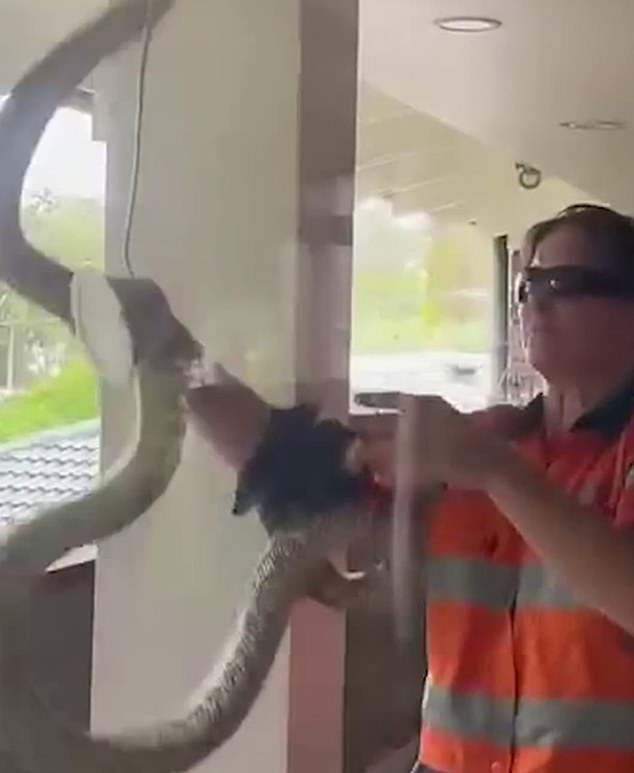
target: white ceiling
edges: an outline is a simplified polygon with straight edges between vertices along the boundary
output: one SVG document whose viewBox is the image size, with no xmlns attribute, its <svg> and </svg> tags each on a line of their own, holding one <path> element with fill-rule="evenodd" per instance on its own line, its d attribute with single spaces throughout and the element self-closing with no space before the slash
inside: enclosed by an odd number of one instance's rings
<svg viewBox="0 0 634 773">
<path fill-rule="evenodd" d="M 491 228 L 498 229 L 491 205 L 484 214 L 484 193 L 508 198 L 511 189 L 522 207 L 545 213 L 575 196 L 589 195 L 634 212 L 634 0 L 365 0 L 361 0 L 361 77 L 366 83 L 360 105 L 359 190 L 405 188 L 397 199 L 404 210 L 415 209 L 422 199 L 431 209 L 452 205 L 453 212 L 468 218 L 489 217 Z M 108 0 L 0 0 L 0 93 L 5 92 L 29 65 Z M 500 30 L 480 35 L 450 34 L 439 30 L 431 23 L 435 17 L 464 13 L 493 16 L 504 22 Z M 549 177 L 536 195 L 518 191 L 513 164 L 518 159 L 539 165 Z M 630 125 L 624 132 L 571 132 L 558 127 L 560 120 L 621 119 Z M 574 191 L 550 176 L 559 177 L 582 191 Z"/>
<path fill-rule="evenodd" d="M 0 0 L 0 94 L 7 93 L 19 77 L 37 60 L 47 53 L 50 48 L 106 4 L 107 0 Z"/>
<path fill-rule="evenodd" d="M 431 223 L 442 226 L 447 223 L 475 223 L 490 234 L 507 233 L 516 241 L 533 222 L 551 215 L 572 202 L 597 200 L 589 192 L 580 189 L 555 176 L 545 174 L 537 190 L 525 190 L 520 187 L 513 155 L 485 143 L 389 97 L 366 82 L 360 84 L 357 153 L 356 194 L 358 202 L 379 197 L 391 202 L 393 214 L 400 215 L 423 212 L 432 217 Z"/>
<path fill-rule="evenodd" d="M 373 133 L 380 134 L 378 126 L 386 120 L 396 134 L 391 151 L 397 154 L 409 145 L 416 130 L 406 116 L 395 116 L 404 106 L 437 119 L 481 141 L 511 161 L 526 160 L 598 198 L 625 209 L 634 210 L 634 0 L 428 0 L 361 0 L 361 77 L 374 88 L 398 101 L 374 98 L 371 116 L 362 115 L 362 122 L 374 124 Z M 499 30 L 483 34 L 451 34 L 440 30 L 431 23 L 436 17 L 461 14 L 492 16 L 504 23 Z M 562 120 L 616 119 L 629 123 L 629 129 L 617 132 L 575 132 L 558 127 Z M 440 125 L 433 123 L 438 136 Z"/>
</svg>

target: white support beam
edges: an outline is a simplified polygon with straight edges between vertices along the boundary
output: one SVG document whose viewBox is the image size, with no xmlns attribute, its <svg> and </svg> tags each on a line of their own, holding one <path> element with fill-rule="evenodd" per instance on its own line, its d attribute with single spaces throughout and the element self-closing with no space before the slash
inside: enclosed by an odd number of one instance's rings
<svg viewBox="0 0 634 773">
<path fill-rule="evenodd" d="M 134 221 L 131 256 L 135 272 L 155 278 L 166 293 L 174 311 L 216 358 L 275 402 L 294 401 L 296 379 L 320 381 L 324 375 L 341 378 L 337 389 L 322 395 L 333 413 L 345 409 L 348 356 L 351 242 L 332 249 L 330 226 L 312 218 L 313 193 L 327 186 L 327 207 L 341 205 L 341 196 L 328 186 L 334 177 L 353 178 L 356 74 L 356 35 L 336 42 L 344 58 L 322 57 L 351 1 L 280 0 L 258 4 L 248 0 L 177 3 L 156 33 L 149 55 L 141 148 L 138 204 Z M 234 479 L 194 433 L 188 436 L 181 466 L 168 492 L 135 527 L 99 546 L 96 586 L 93 722 L 97 732 L 173 715 L 218 657 L 265 536 L 255 517 L 235 519 L 229 515 Z M 259 773 L 341 773 L 343 762 L 343 621 L 333 612 L 321 614 L 303 605 L 295 618 L 261 698 L 237 735 L 200 769 L 218 772 L 257 769 Z M 139 49 L 128 49 L 96 77 L 106 101 L 99 104 L 100 132 L 108 141 L 107 268 L 115 273 L 125 271 L 120 253 L 128 203 Z M 123 447 L 132 413 L 129 394 L 109 389 L 104 392 L 103 459 L 107 465 Z M 352 187 L 342 205 L 351 236 Z M 298 236 L 306 239 L 308 250 L 299 249 Z"/>
</svg>

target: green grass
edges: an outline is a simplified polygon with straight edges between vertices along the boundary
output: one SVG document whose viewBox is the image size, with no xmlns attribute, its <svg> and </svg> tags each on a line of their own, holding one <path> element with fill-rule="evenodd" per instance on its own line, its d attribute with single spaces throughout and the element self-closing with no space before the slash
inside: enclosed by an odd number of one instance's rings
<svg viewBox="0 0 634 773">
<path fill-rule="evenodd" d="M 69 362 L 58 376 L 40 379 L 33 384 L 27 392 L 12 397 L 0 403 L 0 441 L 6 441 L 38 431 L 72 424 L 98 416 L 99 409 L 98 386 L 94 372 L 85 360 L 77 359 Z"/>
<path fill-rule="evenodd" d="M 391 318 L 374 317 L 361 320 L 354 319 L 351 346 L 352 352 L 356 354 L 388 354 L 392 353 L 450 349 L 473 353 L 489 351 L 491 346 L 491 333 L 485 320 L 471 320 L 460 322 L 444 322 L 430 327 L 420 317 L 398 318 Z"/>
<path fill-rule="evenodd" d="M 457 349 L 467 352 L 480 352 L 490 350 L 492 333 L 489 320 L 481 307 L 466 305 L 451 299 L 450 295 L 444 299 L 427 291 L 425 272 L 418 264 L 406 269 L 367 267 L 355 270 L 352 298 L 352 351 L 357 354 L 383 354 L 440 349 Z M 457 279 L 453 284 L 460 284 Z"/>
</svg>

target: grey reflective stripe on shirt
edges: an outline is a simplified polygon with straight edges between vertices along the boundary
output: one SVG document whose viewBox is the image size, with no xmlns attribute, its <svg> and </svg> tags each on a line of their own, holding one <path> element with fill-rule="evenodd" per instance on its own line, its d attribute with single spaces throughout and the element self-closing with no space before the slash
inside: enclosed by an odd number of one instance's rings
<svg viewBox="0 0 634 773">
<path fill-rule="evenodd" d="M 464 738 L 486 741 L 505 747 L 512 745 L 548 747 L 556 746 L 576 748 L 593 747 L 608 747 L 634 751 L 634 702 L 603 700 L 520 699 L 514 711 L 513 699 L 495 699 L 480 693 L 468 693 L 448 690 L 433 685 L 427 680 L 423 705 L 423 726 L 458 735 Z"/>
<path fill-rule="evenodd" d="M 517 602 L 517 607 L 540 606 L 559 609 L 571 609 L 583 606 L 565 584 L 553 572 L 546 570 L 542 564 L 536 562 L 523 564 L 520 569 Z"/>
<path fill-rule="evenodd" d="M 519 567 L 508 564 L 495 563 L 478 558 L 430 557 L 425 568 L 425 587 L 428 600 L 452 600 L 501 609 L 508 607 L 512 602 L 517 584 L 518 572 Z"/>
<path fill-rule="evenodd" d="M 516 565 L 491 561 L 481 558 L 429 557 L 426 568 L 426 586 L 427 598 L 432 601 L 460 601 L 499 610 L 507 609 L 515 602 L 520 607 L 536 605 L 561 609 L 573 608 L 581 606 L 573 595 L 559 579 L 538 562 L 525 563 Z"/>
<path fill-rule="evenodd" d="M 428 677 L 426 681 L 422 707 L 422 727 L 428 727 L 448 733 L 455 734 L 470 740 L 487 740 L 495 744 L 506 747 L 511 744 L 514 732 L 513 725 L 514 703 L 512 699 L 492 699 L 482 693 L 467 693 L 449 690 L 433 685 Z"/>
</svg>

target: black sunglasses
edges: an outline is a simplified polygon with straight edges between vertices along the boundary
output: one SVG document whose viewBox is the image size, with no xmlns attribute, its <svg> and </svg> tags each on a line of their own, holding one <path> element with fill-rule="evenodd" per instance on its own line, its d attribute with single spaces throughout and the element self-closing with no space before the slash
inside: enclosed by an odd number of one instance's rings
<svg viewBox="0 0 634 773">
<path fill-rule="evenodd" d="M 563 266 L 547 268 L 536 267 L 525 268 L 518 277 L 515 289 L 515 299 L 518 304 L 525 304 L 531 298 L 537 302 L 543 302 L 560 298 L 589 297 L 623 299 L 634 299 L 634 275 L 630 278 L 625 278 L 583 266 Z"/>
</svg>

